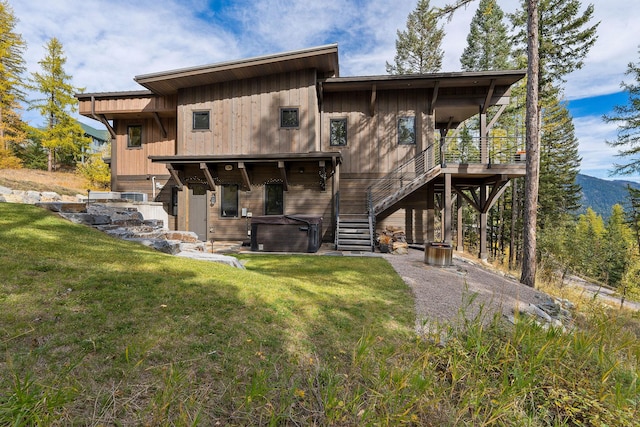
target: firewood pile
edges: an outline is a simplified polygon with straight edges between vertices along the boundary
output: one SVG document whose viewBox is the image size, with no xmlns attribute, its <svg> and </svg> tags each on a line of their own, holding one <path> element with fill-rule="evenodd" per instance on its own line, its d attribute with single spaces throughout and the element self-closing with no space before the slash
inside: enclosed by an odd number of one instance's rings
<svg viewBox="0 0 640 427">
<path fill-rule="evenodd" d="M 382 233 L 376 238 L 379 246 L 380 252 L 401 255 L 408 254 L 408 244 L 406 240 L 406 234 L 402 228 L 391 226 L 386 226 Z"/>
</svg>

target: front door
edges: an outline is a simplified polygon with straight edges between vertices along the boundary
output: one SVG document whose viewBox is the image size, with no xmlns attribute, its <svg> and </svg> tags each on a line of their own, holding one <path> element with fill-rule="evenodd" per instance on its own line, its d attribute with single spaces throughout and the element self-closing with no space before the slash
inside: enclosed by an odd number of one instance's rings
<svg viewBox="0 0 640 427">
<path fill-rule="evenodd" d="M 207 186 L 202 184 L 190 184 L 189 191 L 189 215 L 188 229 L 198 235 L 199 240 L 206 241 L 207 237 L 207 215 L 208 209 L 207 190 Z"/>
</svg>

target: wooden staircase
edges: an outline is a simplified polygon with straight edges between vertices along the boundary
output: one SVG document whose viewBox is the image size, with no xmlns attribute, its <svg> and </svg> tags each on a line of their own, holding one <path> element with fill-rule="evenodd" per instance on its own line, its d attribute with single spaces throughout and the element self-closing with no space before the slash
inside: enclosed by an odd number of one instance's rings
<svg viewBox="0 0 640 427">
<path fill-rule="evenodd" d="M 370 216 L 366 214 L 361 215 L 342 215 L 337 218 L 336 237 L 336 249 L 344 251 L 363 251 L 374 252 L 374 237 L 373 224 Z"/>
</svg>

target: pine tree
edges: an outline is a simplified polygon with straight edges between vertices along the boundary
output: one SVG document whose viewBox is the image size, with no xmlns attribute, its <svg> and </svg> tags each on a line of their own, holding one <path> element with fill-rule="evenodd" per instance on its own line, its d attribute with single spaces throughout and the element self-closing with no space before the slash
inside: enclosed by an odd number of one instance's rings
<svg viewBox="0 0 640 427">
<path fill-rule="evenodd" d="M 576 182 L 581 160 L 578 153 L 578 140 L 575 135 L 575 130 L 571 116 L 565 104 L 561 103 L 556 96 L 547 100 L 542 109 L 540 180 L 539 188 L 538 211 L 539 219 L 538 224 L 540 228 L 552 227 L 556 224 L 561 225 L 564 218 L 570 215 L 580 207 L 580 187 Z"/>
<path fill-rule="evenodd" d="M 469 33 L 467 37 L 467 45 L 460 59 L 462 69 L 466 71 L 493 70 L 503 70 L 511 67 L 511 44 L 508 35 L 507 28 L 503 21 L 504 13 L 495 0 L 480 0 L 477 11 L 471 21 Z"/>
<path fill-rule="evenodd" d="M 30 108 L 37 109 L 47 122 L 47 128 L 43 131 L 42 145 L 49 150 L 48 171 L 54 170 L 56 156 L 77 156 L 89 143 L 88 138 L 84 137 L 84 131 L 77 121 L 72 118 L 70 114 L 77 110 L 77 101 L 73 93 L 82 90 L 70 84 L 71 76 L 64 71 L 66 60 L 62 45 L 56 38 L 52 38 L 45 46 L 47 53 L 44 59 L 39 62 L 43 73 L 34 72 L 32 76 L 33 88 L 46 97 L 33 101 Z"/>
<path fill-rule="evenodd" d="M 21 76 L 25 70 L 23 55 L 26 45 L 20 34 L 14 32 L 17 21 L 7 1 L 0 0 L 0 150 L 8 151 L 11 143 L 21 142 L 25 135 L 24 124 L 19 115 L 20 102 L 25 100 Z"/>
<path fill-rule="evenodd" d="M 438 19 L 431 8 L 428 0 L 419 0 L 415 10 L 409 14 L 407 21 L 407 31 L 397 31 L 396 52 L 394 59 L 394 64 L 386 63 L 386 69 L 389 74 L 417 74 L 437 72 L 441 69 L 444 52 L 441 47 L 445 33 L 442 25 L 438 26 Z"/>
<path fill-rule="evenodd" d="M 626 74 L 632 77 L 634 81 L 633 83 L 622 83 L 621 87 L 628 95 L 628 102 L 624 105 L 618 105 L 614 107 L 613 114 L 603 116 L 604 120 L 609 123 L 614 123 L 618 124 L 617 135 L 616 141 L 606 141 L 610 146 L 618 148 L 618 156 L 628 159 L 627 163 L 614 165 L 614 174 L 629 174 L 640 172 L 640 63 L 628 63 L 628 67 Z"/>
<path fill-rule="evenodd" d="M 539 16 L 539 89 L 541 98 L 557 95 L 557 91 L 565 81 L 568 74 L 583 67 L 584 59 L 597 39 L 597 29 L 599 22 L 593 25 L 589 24 L 593 18 L 594 6 L 590 3 L 582 13 L 580 10 L 582 6 L 580 0 L 538 0 Z M 522 0 L 522 9 L 510 16 L 514 27 L 520 29 L 514 37 L 516 44 L 520 48 L 516 50 L 522 58 L 526 48 L 527 33 L 525 29 L 526 19 L 526 4 L 532 0 Z"/>
</svg>

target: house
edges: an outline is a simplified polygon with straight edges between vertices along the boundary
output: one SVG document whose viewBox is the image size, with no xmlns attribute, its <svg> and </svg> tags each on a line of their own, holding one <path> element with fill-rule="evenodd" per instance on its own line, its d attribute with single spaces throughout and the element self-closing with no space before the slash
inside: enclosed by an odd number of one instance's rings
<svg viewBox="0 0 640 427">
<path fill-rule="evenodd" d="M 339 249 L 373 250 L 373 231 L 390 224 L 404 227 L 410 242 L 421 243 L 438 240 L 451 242 L 454 195 L 481 212 L 481 257 L 486 257 L 486 214 L 512 178 L 524 176 L 523 145 L 517 138 L 495 136 L 491 129 L 509 101 L 511 86 L 526 75 L 523 71 L 456 72 L 419 75 L 339 77 L 338 46 L 334 44 L 278 54 L 136 76 L 135 81 L 146 89 L 138 91 L 78 94 L 80 113 L 103 123 L 111 134 L 112 191 L 145 192 L 150 196 L 159 185 L 155 200 L 163 202 L 170 218 L 169 228 L 195 231 L 202 240 L 247 240 L 252 216 L 303 214 L 323 217 L 322 240 L 335 243 Z M 460 123 L 473 116 L 478 117 L 479 136 L 463 138 L 454 132 Z M 436 207 L 442 211 L 442 231 L 435 230 Z M 498 105 L 499 111 L 487 123 L 487 110 Z M 462 245 L 462 225 L 458 225 L 458 247 Z"/>
<path fill-rule="evenodd" d="M 89 138 L 90 144 L 82 155 L 89 155 L 93 154 L 100 153 L 108 142 L 109 142 L 110 138 L 109 132 L 105 130 L 99 130 L 92 127 L 82 122 L 77 122 L 82 128 L 84 132 L 84 137 Z"/>
</svg>

